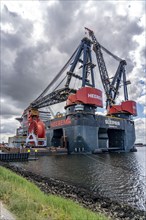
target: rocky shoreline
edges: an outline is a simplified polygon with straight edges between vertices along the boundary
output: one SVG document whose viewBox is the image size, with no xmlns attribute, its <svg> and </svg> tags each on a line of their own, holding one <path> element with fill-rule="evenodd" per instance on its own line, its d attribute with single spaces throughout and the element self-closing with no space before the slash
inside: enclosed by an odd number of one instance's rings
<svg viewBox="0 0 146 220">
<path fill-rule="evenodd" d="M 108 198 L 103 197 L 97 193 L 94 193 L 90 192 L 86 189 L 79 187 L 71 185 L 62 181 L 51 178 L 41 176 L 33 173 L 24 169 L 14 166 L 11 165 L 7 163 L 1 163 L 0 165 L 1 165 L 19 174 L 35 184 L 44 192 L 48 194 L 52 194 L 59 195 L 65 198 L 69 198 L 81 204 L 85 207 L 92 210 L 93 211 L 97 211 L 102 213 L 109 217 L 113 220 L 146 220 L 146 212 L 144 211 L 138 210 L 128 205 L 118 203 Z"/>
</svg>

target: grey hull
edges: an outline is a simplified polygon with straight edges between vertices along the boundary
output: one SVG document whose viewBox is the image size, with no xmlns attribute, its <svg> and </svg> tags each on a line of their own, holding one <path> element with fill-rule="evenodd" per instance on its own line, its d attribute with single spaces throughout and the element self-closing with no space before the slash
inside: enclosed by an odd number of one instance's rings
<svg viewBox="0 0 146 220">
<path fill-rule="evenodd" d="M 134 147 L 135 139 L 135 130 L 134 123 L 132 120 L 115 117 L 111 117 L 84 113 L 75 113 L 69 115 L 65 117 L 57 118 L 47 122 L 46 124 L 47 130 L 47 146 L 49 147 L 53 146 L 58 147 L 67 147 L 69 153 L 85 152 L 91 153 L 113 151 L 123 152 L 127 152 L 131 151 Z M 69 118 L 71 123 L 64 123 Z"/>
</svg>

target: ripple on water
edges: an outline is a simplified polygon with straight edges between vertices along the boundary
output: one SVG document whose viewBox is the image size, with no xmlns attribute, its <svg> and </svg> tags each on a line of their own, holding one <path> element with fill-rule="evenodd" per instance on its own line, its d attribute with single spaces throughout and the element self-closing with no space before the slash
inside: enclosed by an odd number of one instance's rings
<svg viewBox="0 0 146 220">
<path fill-rule="evenodd" d="M 15 165 L 24 167 L 24 168 L 41 175 L 58 179 L 87 188 L 94 192 L 98 191 L 102 195 L 124 203 L 126 202 L 135 207 L 146 210 L 146 203 L 145 205 L 146 197 L 146 148 L 138 148 L 138 152 L 132 153 L 115 153 L 111 154 L 89 155 L 69 155 L 49 156 L 39 157 L 39 160 L 22 163 L 14 163 Z"/>
</svg>

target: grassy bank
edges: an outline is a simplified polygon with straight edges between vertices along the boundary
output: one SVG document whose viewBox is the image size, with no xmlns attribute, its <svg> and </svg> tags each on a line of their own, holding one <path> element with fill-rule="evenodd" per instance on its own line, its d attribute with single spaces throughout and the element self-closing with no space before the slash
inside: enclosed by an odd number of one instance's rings
<svg viewBox="0 0 146 220">
<path fill-rule="evenodd" d="M 46 195 L 36 186 L 25 179 L 17 175 L 11 171 L 5 168 L 0 167 L 0 198 L 7 206 L 11 212 L 15 214 L 16 217 L 21 220 L 107 220 L 107 218 L 99 214 L 90 211 L 82 207 L 71 200 L 62 198 L 58 196 L 50 195 Z"/>
</svg>

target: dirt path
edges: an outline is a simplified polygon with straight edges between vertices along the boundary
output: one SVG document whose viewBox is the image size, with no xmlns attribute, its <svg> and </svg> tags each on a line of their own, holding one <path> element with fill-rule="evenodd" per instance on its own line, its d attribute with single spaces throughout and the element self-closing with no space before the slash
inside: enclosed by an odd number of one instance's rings
<svg viewBox="0 0 146 220">
<path fill-rule="evenodd" d="M 12 213 L 10 213 L 2 203 L 0 200 L 0 220 L 16 220 L 16 219 Z"/>
</svg>

